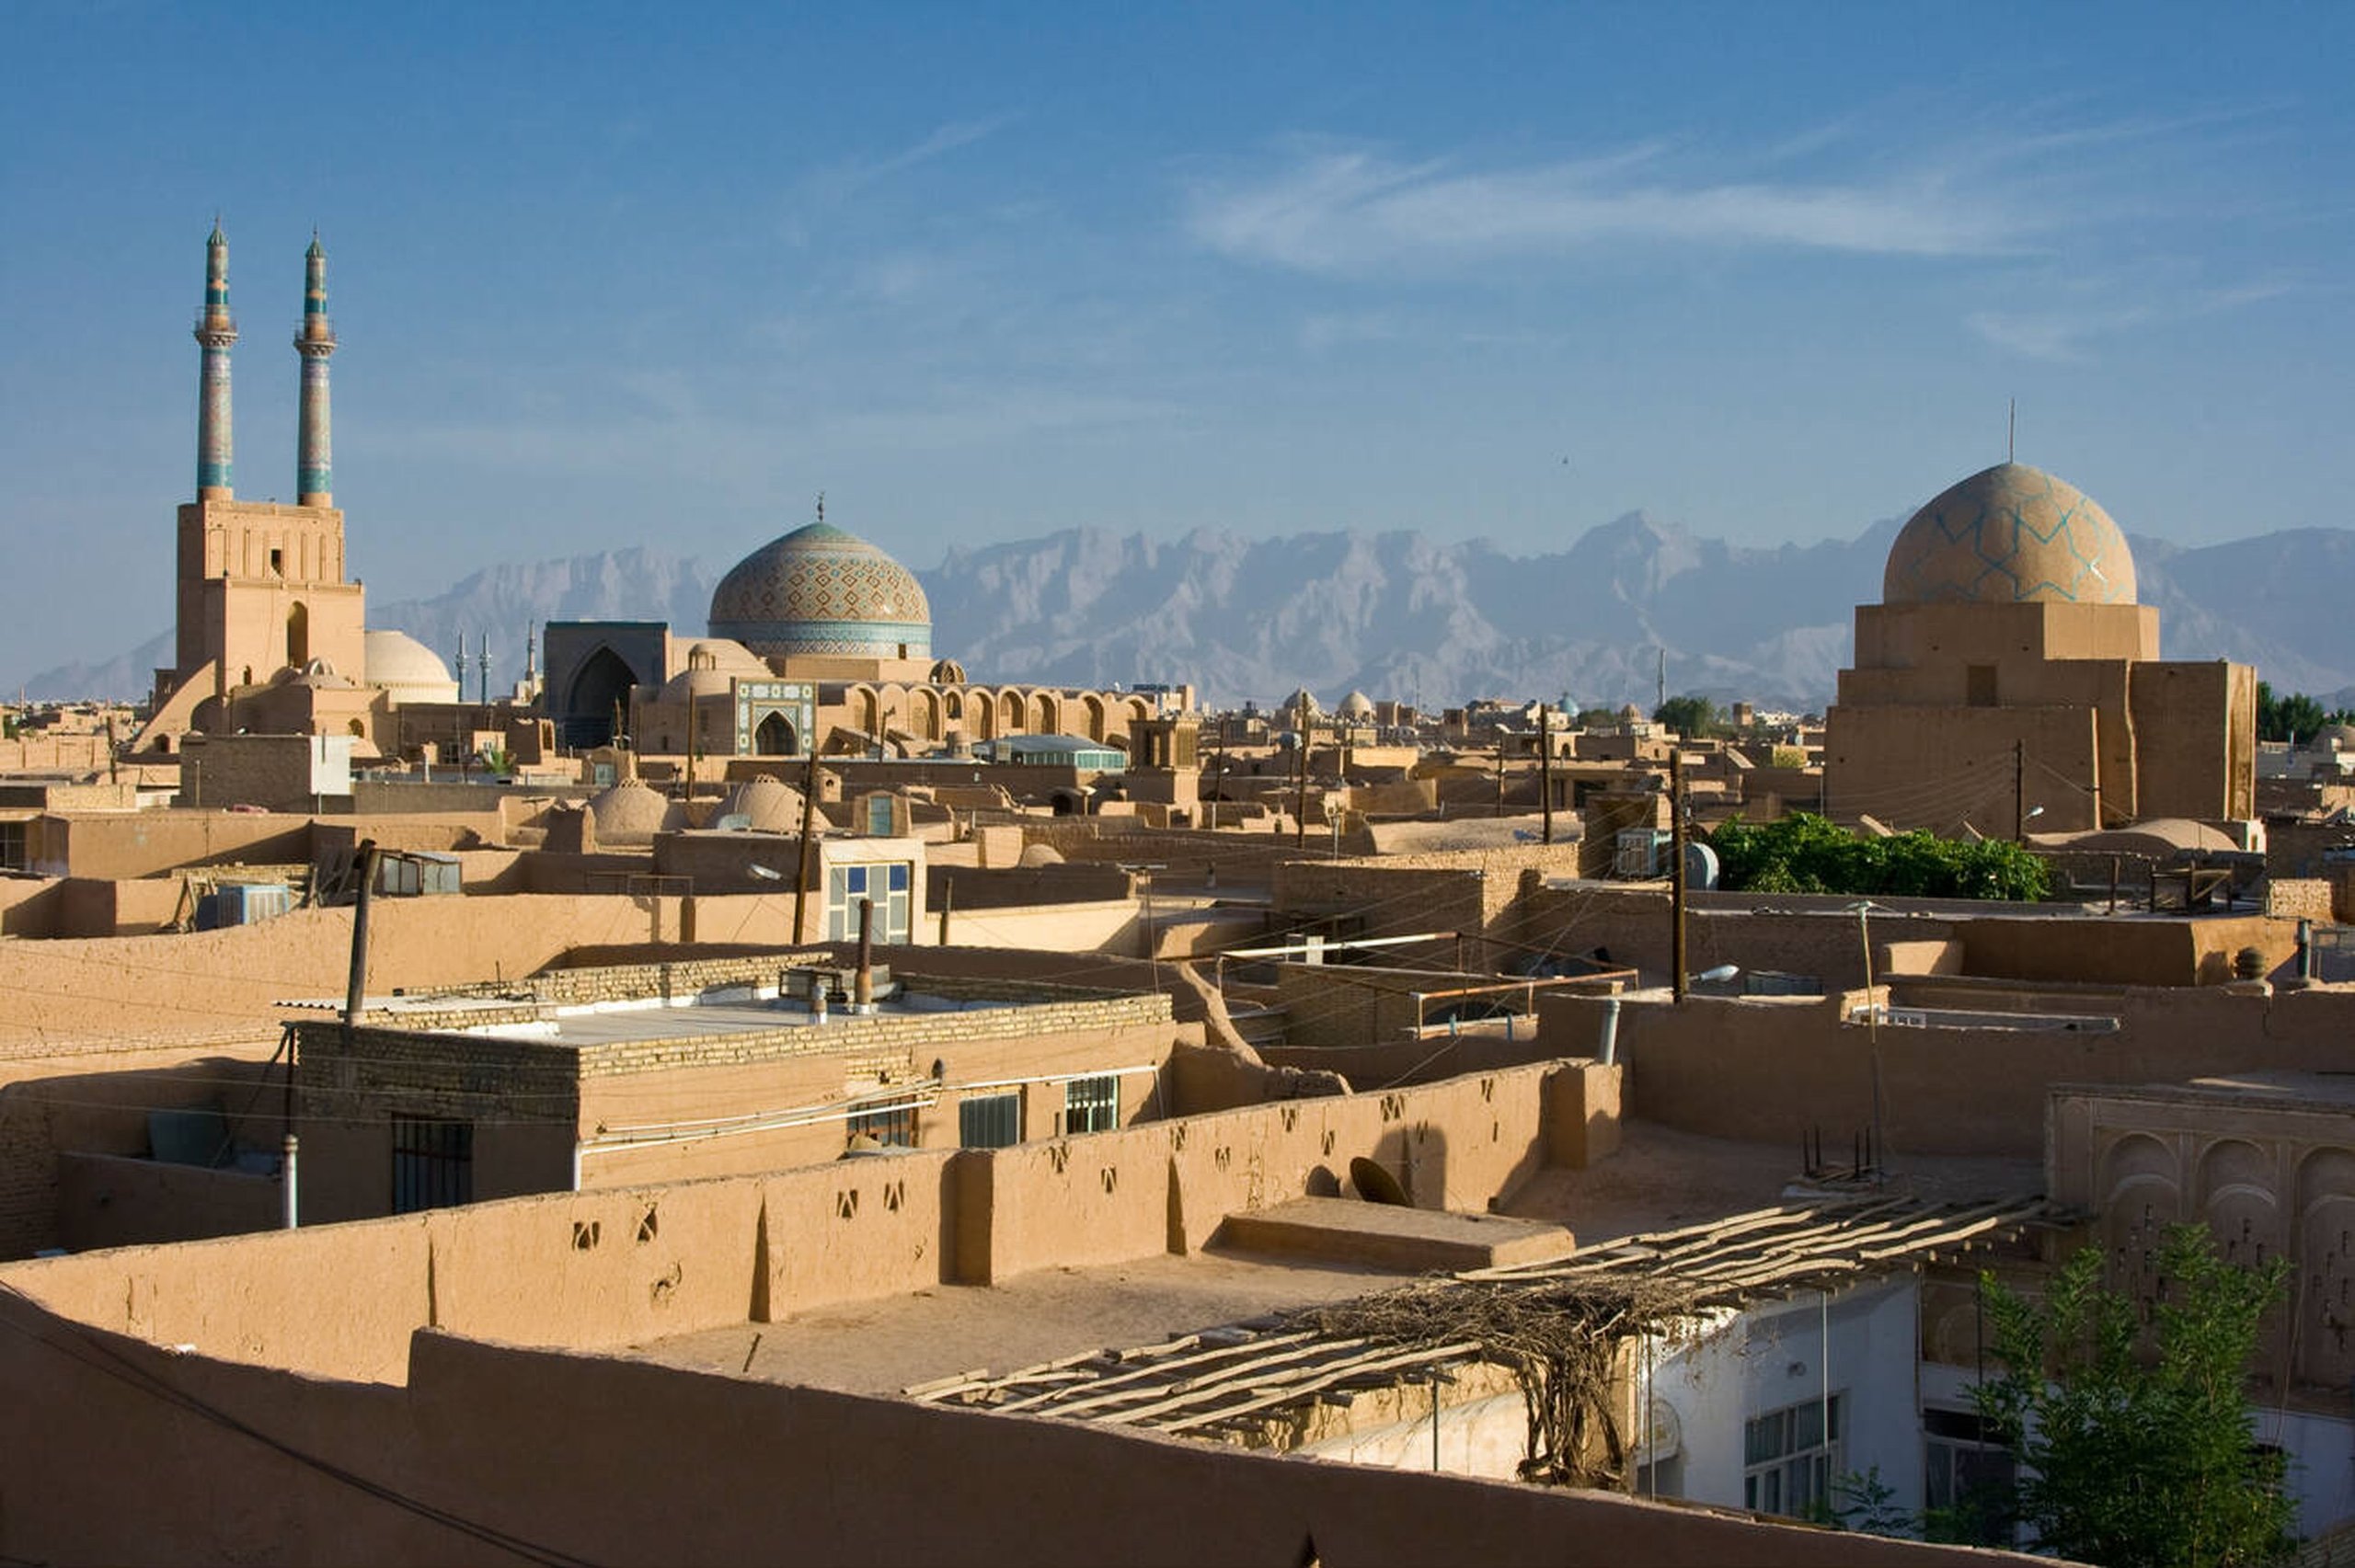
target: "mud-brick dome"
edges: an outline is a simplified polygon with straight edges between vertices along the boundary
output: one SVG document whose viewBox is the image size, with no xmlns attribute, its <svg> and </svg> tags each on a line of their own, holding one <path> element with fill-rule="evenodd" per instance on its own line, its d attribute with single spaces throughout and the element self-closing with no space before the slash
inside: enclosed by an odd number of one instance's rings
<svg viewBox="0 0 2355 1568">
<path fill-rule="evenodd" d="M 2136 602 L 2136 573 L 2124 533 L 2102 508 L 2069 483 L 2031 466 L 2008 462 L 1970 475 L 1936 497 L 1913 517 L 1893 544 L 1885 568 L 1882 603 L 1895 605 L 1947 602 L 2132 604 Z"/>
<path fill-rule="evenodd" d="M 725 576 L 713 594 L 708 635 L 734 640 L 766 658 L 803 654 L 929 659 L 932 651 L 929 604 L 917 578 L 884 552 L 841 529 L 815 522 L 782 536 L 745 557 Z"/>
</svg>

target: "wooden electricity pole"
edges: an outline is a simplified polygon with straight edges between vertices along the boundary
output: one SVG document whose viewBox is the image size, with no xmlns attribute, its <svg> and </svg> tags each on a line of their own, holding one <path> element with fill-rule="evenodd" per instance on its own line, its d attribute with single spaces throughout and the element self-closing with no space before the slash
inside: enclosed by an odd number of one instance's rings
<svg viewBox="0 0 2355 1568">
<path fill-rule="evenodd" d="M 804 743 L 808 753 L 803 791 L 804 800 L 801 817 L 800 843 L 797 870 L 792 942 L 797 946 L 806 940 L 805 912 L 812 873 L 814 807 L 818 785 L 818 758 L 814 738 L 805 737 Z"/>
<path fill-rule="evenodd" d="M 1685 913 L 1686 895 L 1684 797 L 1681 748 L 1671 750 L 1670 775 L 1670 801 L 1671 816 L 1671 907 L 1672 918 L 1671 954 L 1673 999 L 1680 1003 L 1687 995 L 1687 974 Z"/>
<path fill-rule="evenodd" d="M 1550 846 L 1554 841 L 1554 817 L 1551 781 L 1552 774 L 1548 729 L 1548 715 L 1546 704 L 1540 703 L 1537 716 L 1542 819 L 1542 841 Z"/>
</svg>

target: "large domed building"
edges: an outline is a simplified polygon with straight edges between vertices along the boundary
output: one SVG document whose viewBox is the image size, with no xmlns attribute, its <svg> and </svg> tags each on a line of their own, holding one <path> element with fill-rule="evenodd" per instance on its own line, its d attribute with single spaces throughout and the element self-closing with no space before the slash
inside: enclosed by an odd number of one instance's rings
<svg viewBox="0 0 2355 1568">
<path fill-rule="evenodd" d="M 1963 478 L 1918 509 L 1897 536 L 1885 565 L 1882 602 L 1856 608 L 1854 666 L 1840 672 L 1837 700 L 1826 715 L 1825 808 L 1845 821 L 1869 817 L 1894 828 L 1970 829 L 1995 836 L 2097 828 L 2163 815 L 2215 822 L 2254 814 L 2255 670 L 2234 663 L 2162 660 L 2157 611 L 2138 602 L 2135 567 L 2122 530 L 2099 505 L 2064 479 L 2011 461 Z"/>
<path fill-rule="evenodd" d="M 2045 602 L 2131 604 L 2136 601 L 2135 570 L 2124 534 L 2105 510 L 2069 483 L 2031 466 L 2007 462 L 1971 475 L 1946 490 L 1914 514 L 1891 548 L 1884 574 L 1883 604 Z"/>
<path fill-rule="evenodd" d="M 563 745 L 595 747 L 620 734 L 639 752 L 687 757 L 839 755 L 916 757 L 1026 734 L 1061 735 L 1114 746 L 1126 744 L 1133 725 L 1192 704 L 1190 687 L 1162 687 L 1145 692 L 978 684 L 957 660 L 934 657 L 930 605 L 918 578 L 882 549 L 825 521 L 822 509 L 817 521 L 764 544 L 737 563 L 714 589 L 705 635 L 683 638 L 665 623 L 557 622 L 547 627 L 545 703 Z"/>
<path fill-rule="evenodd" d="M 930 607 L 916 578 L 882 550 L 821 521 L 790 532 L 743 558 L 722 579 L 712 596 L 709 635 L 735 641 L 761 657 L 844 656 L 888 659 L 930 658 L 931 633 Z"/>
</svg>

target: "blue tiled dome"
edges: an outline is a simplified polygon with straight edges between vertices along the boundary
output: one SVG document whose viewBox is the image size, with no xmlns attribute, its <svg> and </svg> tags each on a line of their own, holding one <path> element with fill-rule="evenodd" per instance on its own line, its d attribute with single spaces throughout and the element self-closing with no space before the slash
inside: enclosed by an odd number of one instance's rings
<svg viewBox="0 0 2355 1568">
<path fill-rule="evenodd" d="M 884 552 L 837 527 L 815 522 L 782 536 L 747 556 L 728 573 L 713 593 L 708 635 L 733 640 L 765 657 L 802 654 L 930 658 L 931 628 L 928 601 L 915 578 Z"/>
</svg>

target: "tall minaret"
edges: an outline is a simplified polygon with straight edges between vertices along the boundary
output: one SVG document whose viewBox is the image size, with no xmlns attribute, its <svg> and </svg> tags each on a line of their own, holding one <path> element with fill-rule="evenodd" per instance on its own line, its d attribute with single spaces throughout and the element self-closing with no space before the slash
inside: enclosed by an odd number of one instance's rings
<svg viewBox="0 0 2355 1568">
<path fill-rule="evenodd" d="M 197 498 L 227 499 L 232 494 L 232 417 L 230 349 L 239 337 L 228 306 L 227 245 L 217 218 L 207 242 L 206 299 L 193 333 L 201 347 Z"/>
<path fill-rule="evenodd" d="M 327 307 L 326 257 L 316 231 L 306 253 L 306 276 L 304 317 L 293 344 L 301 358 L 297 503 L 307 508 L 332 506 L 331 431 L 328 361 L 338 345 Z"/>
</svg>

